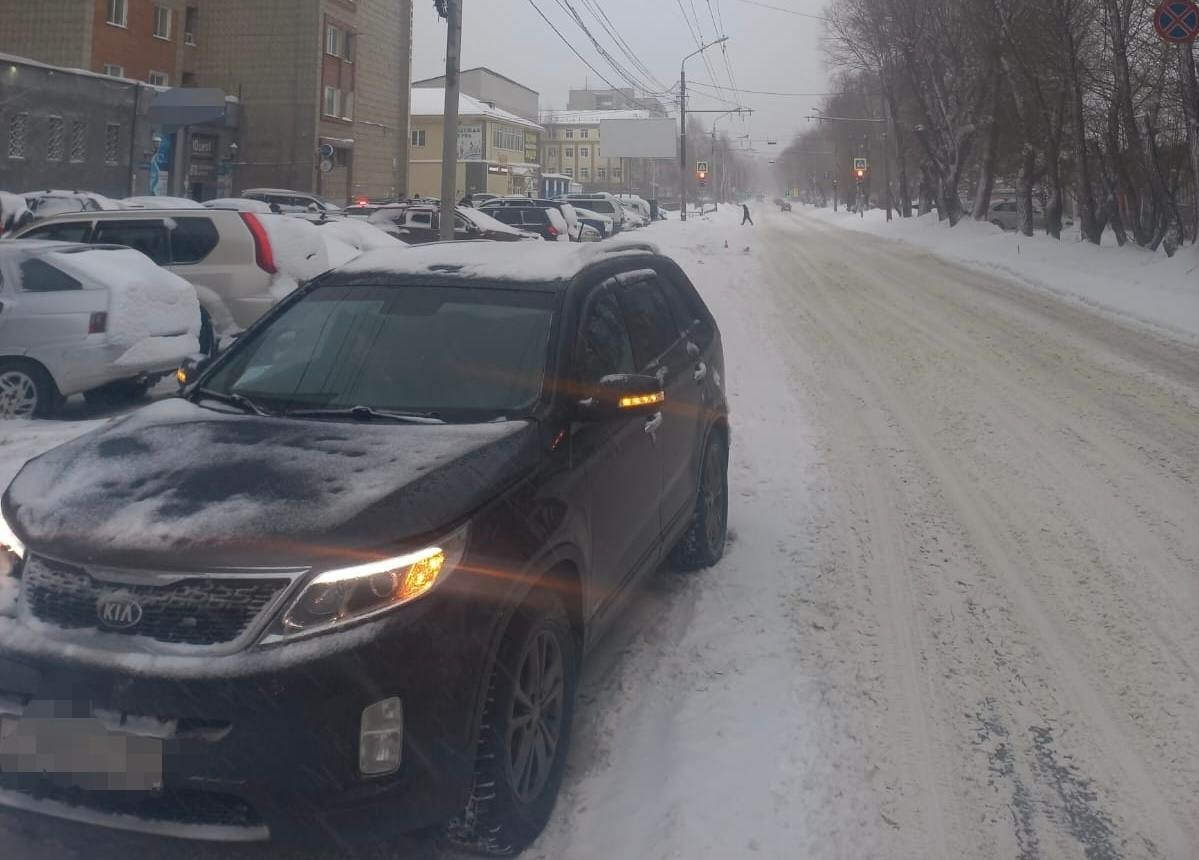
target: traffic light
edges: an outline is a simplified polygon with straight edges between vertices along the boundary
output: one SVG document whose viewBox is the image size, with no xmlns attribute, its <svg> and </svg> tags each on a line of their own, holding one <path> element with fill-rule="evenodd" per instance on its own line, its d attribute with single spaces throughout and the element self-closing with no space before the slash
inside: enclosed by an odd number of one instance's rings
<svg viewBox="0 0 1199 860">
<path fill-rule="evenodd" d="M 855 174 L 855 178 L 859 181 L 865 180 L 866 172 L 866 168 L 856 168 L 854 172 Z"/>
</svg>

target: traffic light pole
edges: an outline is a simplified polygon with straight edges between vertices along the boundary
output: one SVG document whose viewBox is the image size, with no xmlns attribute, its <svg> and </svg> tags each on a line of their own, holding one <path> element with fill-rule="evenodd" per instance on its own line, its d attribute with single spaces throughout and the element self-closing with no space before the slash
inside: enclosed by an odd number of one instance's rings
<svg viewBox="0 0 1199 860">
<path fill-rule="evenodd" d="M 681 62 L 679 103 L 680 123 L 680 153 L 681 217 L 682 222 L 687 220 L 687 193 L 690 177 L 688 167 L 687 144 L 687 113 L 685 64 L 687 60 L 701 53 L 708 48 L 727 41 L 728 36 L 723 36 L 719 39 L 700 46 L 697 50 L 685 56 Z"/>
</svg>

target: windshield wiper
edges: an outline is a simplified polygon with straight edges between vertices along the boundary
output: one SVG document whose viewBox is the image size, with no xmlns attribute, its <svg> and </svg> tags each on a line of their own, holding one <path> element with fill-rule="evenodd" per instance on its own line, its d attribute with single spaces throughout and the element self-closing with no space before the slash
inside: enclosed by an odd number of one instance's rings
<svg viewBox="0 0 1199 860">
<path fill-rule="evenodd" d="M 391 420 L 415 424 L 446 424 L 444 420 L 434 412 L 415 412 L 379 409 L 361 405 L 338 408 L 288 410 L 283 414 L 289 417 L 312 418 L 341 418 L 346 417 L 361 421 L 369 421 L 378 419 Z"/>
<path fill-rule="evenodd" d="M 205 397 L 236 407 L 244 412 L 266 417 L 274 417 L 278 414 L 266 409 L 252 400 L 240 394 L 234 393 L 225 393 L 206 388 L 198 388 L 193 395 L 193 399 Z"/>
</svg>

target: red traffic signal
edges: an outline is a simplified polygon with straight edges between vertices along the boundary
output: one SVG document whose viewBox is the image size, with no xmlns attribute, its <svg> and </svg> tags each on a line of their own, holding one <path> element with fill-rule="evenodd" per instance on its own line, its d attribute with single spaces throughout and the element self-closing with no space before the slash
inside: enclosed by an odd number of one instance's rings
<svg viewBox="0 0 1199 860">
<path fill-rule="evenodd" d="M 862 168 L 858 168 L 854 171 L 856 179 L 860 181 L 864 179 L 866 175 L 866 169 Z"/>
</svg>

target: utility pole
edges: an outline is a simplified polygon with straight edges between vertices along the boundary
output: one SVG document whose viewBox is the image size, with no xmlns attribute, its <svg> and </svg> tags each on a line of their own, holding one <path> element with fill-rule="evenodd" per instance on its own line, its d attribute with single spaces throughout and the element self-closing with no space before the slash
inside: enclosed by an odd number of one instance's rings
<svg viewBox="0 0 1199 860">
<path fill-rule="evenodd" d="M 685 56 L 681 62 L 679 103 L 680 121 L 681 207 L 681 221 L 687 221 L 687 191 L 690 177 L 688 167 L 687 144 L 687 130 L 686 85 L 685 64 L 687 60 L 701 53 L 708 48 L 727 41 L 727 35 L 709 43 L 702 45 L 695 51 Z"/>
<path fill-rule="evenodd" d="M 440 239 L 453 240 L 456 210 L 456 181 L 458 161 L 458 127 L 460 88 L 460 66 L 463 0 L 444 0 L 447 23 L 446 78 L 444 110 L 441 196 L 440 203 Z"/>
</svg>

